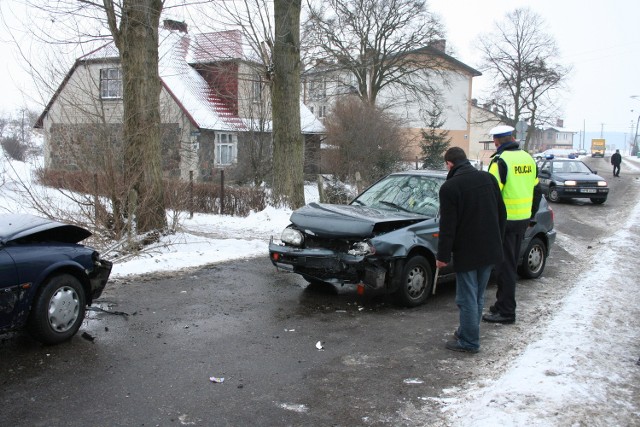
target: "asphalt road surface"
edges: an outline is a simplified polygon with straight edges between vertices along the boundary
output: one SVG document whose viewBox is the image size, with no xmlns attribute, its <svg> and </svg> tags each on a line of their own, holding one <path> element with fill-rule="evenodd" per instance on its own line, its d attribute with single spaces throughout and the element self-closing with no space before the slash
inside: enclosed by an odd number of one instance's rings
<svg viewBox="0 0 640 427">
<path fill-rule="evenodd" d="M 443 348 L 457 324 L 454 283 L 442 283 L 424 306 L 412 309 L 398 307 L 385 297 L 360 296 L 350 287 L 333 292 L 309 287 L 299 276 L 275 271 L 267 256 L 173 274 L 147 275 L 111 282 L 72 341 L 55 346 L 42 346 L 21 332 L 0 336 L 0 426 L 385 426 L 447 424 L 432 399 L 446 390 L 476 380 L 478 368 L 499 370 L 533 339 L 569 290 L 565 284 L 597 254 L 597 241 L 608 234 L 613 226 L 627 216 L 640 195 L 639 175 L 623 171 L 619 179 L 610 178 L 608 159 L 586 160 L 610 181 L 611 195 L 603 206 L 584 201 L 553 204 L 559 238 L 552 250 L 543 278 L 518 282 L 518 323 L 508 326 L 482 324 L 482 351 L 475 355 L 455 353 Z M 495 287 L 491 284 L 487 292 L 487 306 L 494 301 Z"/>
</svg>

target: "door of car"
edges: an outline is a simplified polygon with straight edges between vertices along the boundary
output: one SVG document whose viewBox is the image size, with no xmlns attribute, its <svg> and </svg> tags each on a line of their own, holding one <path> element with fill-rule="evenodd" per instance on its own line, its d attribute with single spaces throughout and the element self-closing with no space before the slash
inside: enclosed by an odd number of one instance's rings
<svg viewBox="0 0 640 427">
<path fill-rule="evenodd" d="M 7 327 L 12 323 L 16 308 L 18 307 L 21 293 L 21 290 L 18 285 L 18 278 L 14 261 L 5 249 L 0 248 L 0 329 Z"/>
<path fill-rule="evenodd" d="M 548 191 L 549 185 L 551 181 L 551 161 L 544 161 L 538 165 L 538 176 L 540 185 L 543 192 L 545 193 Z"/>
</svg>

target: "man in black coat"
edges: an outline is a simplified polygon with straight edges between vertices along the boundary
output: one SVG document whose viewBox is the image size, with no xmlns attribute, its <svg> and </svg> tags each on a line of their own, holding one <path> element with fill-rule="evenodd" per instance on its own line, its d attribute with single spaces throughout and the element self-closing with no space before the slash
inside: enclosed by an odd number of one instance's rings
<svg viewBox="0 0 640 427">
<path fill-rule="evenodd" d="M 441 268 L 454 261 L 453 268 L 456 274 L 456 303 L 459 308 L 459 326 L 454 334 L 455 339 L 446 343 L 447 349 L 474 353 L 479 350 L 480 342 L 479 330 L 484 304 L 484 294 L 493 266 L 502 261 L 503 255 L 502 242 L 506 221 L 506 209 L 500 191 L 497 180 L 487 172 L 476 170 L 469 162 L 463 150 L 457 146 L 446 150 L 445 159 L 449 173 L 439 192 L 440 204 L 440 229 L 436 267 Z"/>
<path fill-rule="evenodd" d="M 616 152 L 612 155 L 610 160 L 612 165 L 613 165 L 613 176 L 615 177 L 619 177 L 621 161 L 622 161 L 621 156 L 620 152 L 619 154 L 619 149 L 616 149 Z"/>
</svg>

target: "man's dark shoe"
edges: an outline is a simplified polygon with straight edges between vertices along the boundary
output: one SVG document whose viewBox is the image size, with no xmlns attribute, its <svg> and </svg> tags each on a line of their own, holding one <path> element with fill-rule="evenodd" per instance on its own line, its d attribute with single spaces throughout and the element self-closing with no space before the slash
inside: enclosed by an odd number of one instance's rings
<svg viewBox="0 0 640 427">
<path fill-rule="evenodd" d="M 496 305 L 491 305 L 489 308 L 490 313 L 494 314 L 497 313 L 498 313 L 498 309 L 497 309 Z"/>
<path fill-rule="evenodd" d="M 454 331 L 453 336 L 456 341 L 460 338 L 459 336 L 458 329 L 457 327 Z"/>
<path fill-rule="evenodd" d="M 445 347 L 450 350 L 461 352 L 473 353 L 477 353 L 480 349 L 470 348 L 464 347 L 460 345 L 458 340 L 450 340 L 452 341 L 447 341 Z"/>
<path fill-rule="evenodd" d="M 487 314 L 483 315 L 482 320 L 486 322 L 495 323 L 507 324 L 511 324 L 515 323 L 515 316 L 503 316 L 502 314 L 498 313 L 494 313 L 492 314 Z"/>
</svg>

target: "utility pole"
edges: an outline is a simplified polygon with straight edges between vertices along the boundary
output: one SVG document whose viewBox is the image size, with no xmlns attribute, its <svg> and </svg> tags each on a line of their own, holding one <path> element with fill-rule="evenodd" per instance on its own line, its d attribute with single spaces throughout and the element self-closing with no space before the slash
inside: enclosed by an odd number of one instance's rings
<svg viewBox="0 0 640 427">
<path fill-rule="evenodd" d="M 631 155 L 638 155 L 638 122 L 640 122 L 640 116 L 638 116 L 638 120 L 636 120 L 636 133 L 634 137 L 633 138 L 633 146 Z"/>
<path fill-rule="evenodd" d="M 632 145 L 632 149 L 631 155 L 636 155 L 640 157 L 638 154 L 639 151 L 637 142 L 638 132 L 638 122 L 640 122 L 640 114 L 636 122 L 636 126 L 635 133 Z M 640 96 L 636 95 L 634 95 L 629 97 L 632 99 L 639 100 Z"/>
<path fill-rule="evenodd" d="M 25 145 L 24 126 L 25 110 L 23 107 L 22 112 L 21 131 L 21 141 L 23 146 Z"/>
</svg>

